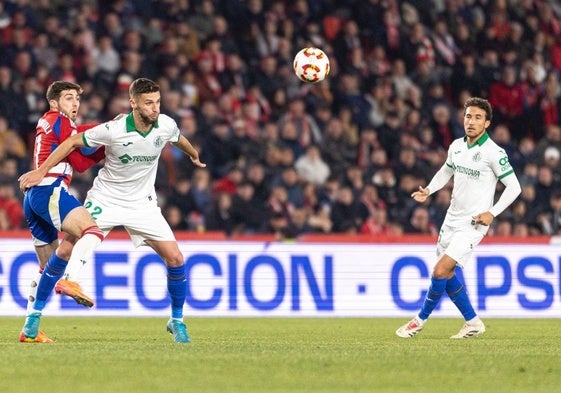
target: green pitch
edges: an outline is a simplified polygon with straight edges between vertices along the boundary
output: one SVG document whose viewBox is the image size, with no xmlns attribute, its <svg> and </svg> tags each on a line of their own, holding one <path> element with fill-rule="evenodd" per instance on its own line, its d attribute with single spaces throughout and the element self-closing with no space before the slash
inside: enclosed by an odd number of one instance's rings
<svg viewBox="0 0 561 393">
<path fill-rule="evenodd" d="M 186 318 L 193 344 L 177 345 L 165 331 L 166 318 L 43 318 L 42 327 L 56 343 L 51 345 L 18 343 L 17 338 L 24 318 L 4 318 L 0 319 L 0 392 L 64 393 L 179 392 L 292 392 L 431 392 L 553 393 L 561 391 L 561 319 L 486 319 L 487 333 L 480 337 L 467 340 L 449 340 L 449 336 L 458 332 L 462 323 L 460 319 L 431 319 L 423 332 L 411 339 L 402 339 L 395 336 L 393 331 L 407 319 L 333 318 L 328 319 L 244 318 Z"/>
</svg>

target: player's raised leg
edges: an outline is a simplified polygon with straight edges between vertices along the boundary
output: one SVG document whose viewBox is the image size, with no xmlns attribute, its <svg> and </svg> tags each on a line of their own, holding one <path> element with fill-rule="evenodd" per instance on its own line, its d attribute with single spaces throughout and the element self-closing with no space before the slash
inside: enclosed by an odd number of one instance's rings
<svg viewBox="0 0 561 393">
<path fill-rule="evenodd" d="M 91 308 L 94 304 L 92 299 L 84 293 L 79 283 L 79 274 L 83 266 L 92 258 L 93 252 L 98 245 L 103 241 L 104 237 L 103 231 L 99 228 L 87 210 L 81 206 L 73 210 L 66 216 L 62 226 L 63 230 L 79 238 L 68 242 L 75 243 L 68 258 L 68 265 L 63 277 L 58 279 L 54 285 L 56 293 L 66 295 L 73 298 L 77 303 Z"/>
</svg>

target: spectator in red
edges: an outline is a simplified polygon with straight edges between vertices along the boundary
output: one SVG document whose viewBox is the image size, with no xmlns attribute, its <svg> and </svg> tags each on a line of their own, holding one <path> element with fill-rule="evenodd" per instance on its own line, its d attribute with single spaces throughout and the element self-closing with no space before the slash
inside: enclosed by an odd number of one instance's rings
<svg viewBox="0 0 561 393">
<path fill-rule="evenodd" d="M 429 124 L 433 131 L 434 135 L 434 140 L 438 145 L 446 150 L 457 136 L 455 134 L 455 126 L 450 107 L 444 103 L 438 103 L 433 107 Z"/>
<path fill-rule="evenodd" d="M 371 217 L 375 217 L 377 211 L 382 210 L 386 211 L 386 203 L 381 199 L 379 195 L 378 190 L 375 185 L 371 183 L 367 183 L 364 187 L 358 203 L 358 215 L 363 225 Z"/>
<path fill-rule="evenodd" d="M 539 72 L 537 64 L 530 60 L 523 63 L 523 72 L 521 80 L 521 86 L 523 94 L 523 101 L 525 117 L 525 124 L 529 131 L 533 135 L 539 133 L 538 128 L 541 125 L 539 108 L 539 101 L 544 92 L 543 86 L 541 82 Z"/>
<path fill-rule="evenodd" d="M 244 178 L 243 172 L 240 168 L 236 166 L 232 166 L 226 175 L 221 178 L 216 180 L 213 184 L 213 194 L 218 195 L 222 193 L 226 193 L 232 196 L 236 193 L 237 188 Z"/>
<path fill-rule="evenodd" d="M 214 71 L 214 66 L 212 56 L 207 52 L 202 51 L 196 62 L 197 66 L 197 76 L 195 84 L 198 90 L 200 101 L 207 101 L 205 100 L 217 101 L 223 92 L 219 81 Z"/>
<path fill-rule="evenodd" d="M 514 140 L 520 140 L 525 131 L 522 126 L 521 116 L 524 114 L 524 106 L 522 86 L 517 79 L 517 71 L 515 67 L 508 65 L 503 68 L 501 75 L 501 79 L 491 85 L 489 93 L 489 103 L 494 107 L 495 124 L 504 123 L 511 129 Z"/>
<path fill-rule="evenodd" d="M 33 39 L 34 33 L 33 29 L 29 27 L 26 18 L 25 12 L 21 10 L 16 10 L 11 17 L 11 23 L 6 27 L 0 30 L 0 37 L 3 44 L 4 45 L 12 44 L 14 40 L 14 32 L 21 29 L 23 31 L 25 38 L 25 42 L 31 42 Z"/>
<path fill-rule="evenodd" d="M 10 229 L 24 229 L 24 216 L 22 204 L 16 196 L 14 185 L 9 178 L 2 176 L 0 179 L 0 211 L 5 211 L 10 225 Z"/>
<path fill-rule="evenodd" d="M 431 70 L 435 65 L 435 51 L 431 39 L 427 36 L 425 27 L 422 23 L 418 22 L 411 27 L 408 38 L 404 42 L 400 55 L 406 62 L 408 72 L 411 72 L 416 69 L 419 62 L 425 62 Z"/>
<path fill-rule="evenodd" d="M 552 65 L 556 70 L 561 71 L 561 37 L 557 36 L 553 44 L 550 48 L 549 53 L 550 60 Z"/>
<path fill-rule="evenodd" d="M 545 82 L 544 93 L 539 102 L 539 108 L 541 115 L 541 120 L 542 130 L 549 125 L 560 124 L 561 116 L 561 99 L 558 94 L 559 84 L 558 76 L 556 72 L 552 72 L 548 74 Z M 537 135 L 535 139 L 539 139 L 541 135 Z"/>
</svg>

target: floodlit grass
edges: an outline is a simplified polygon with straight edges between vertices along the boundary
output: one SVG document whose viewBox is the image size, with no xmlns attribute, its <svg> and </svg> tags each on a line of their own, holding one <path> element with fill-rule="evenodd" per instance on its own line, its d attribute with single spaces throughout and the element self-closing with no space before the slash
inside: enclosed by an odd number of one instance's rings
<svg viewBox="0 0 561 393">
<path fill-rule="evenodd" d="M 166 318 L 43 318 L 42 327 L 57 343 L 51 345 L 18 343 L 17 338 L 23 318 L 0 318 L 0 392 L 110 393 L 115 392 L 245 392 L 432 392 L 550 393 L 561 391 L 561 349 L 559 337 L 561 319 L 486 319 L 487 333 L 481 337 L 467 340 L 449 340 L 450 336 L 458 331 L 462 323 L 460 319 L 431 319 L 423 332 L 410 340 L 395 337 L 394 330 L 407 319 L 333 318 L 186 318 L 193 343 L 186 345 L 175 344 L 165 330 Z"/>
</svg>

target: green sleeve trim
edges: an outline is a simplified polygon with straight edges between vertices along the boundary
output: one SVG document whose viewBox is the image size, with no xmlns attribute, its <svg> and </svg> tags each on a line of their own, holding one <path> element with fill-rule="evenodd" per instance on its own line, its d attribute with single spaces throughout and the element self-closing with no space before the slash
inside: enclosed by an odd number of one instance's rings
<svg viewBox="0 0 561 393">
<path fill-rule="evenodd" d="M 501 179 L 515 172 L 514 171 L 512 168 L 511 170 L 507 172 L 500 176 L 499 175 L 499 179 Z"/>
<path fill-rule="evenodd" d="M 87 140 L 85 136 L 85 132 L 83 132 L 82 135 L 82 140 L 85 146 L 87 147 L 91 147 L 87 142 Z"/>
</svg>

